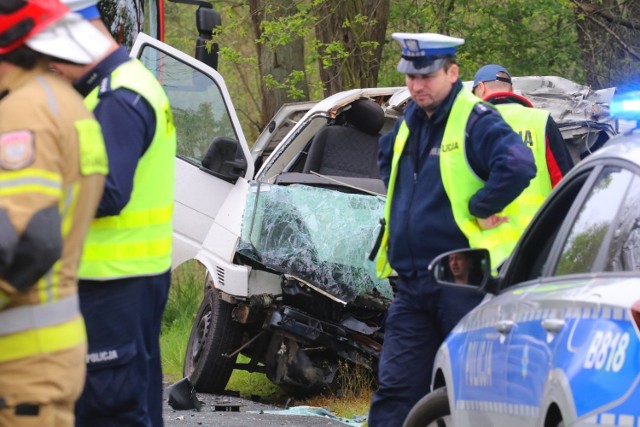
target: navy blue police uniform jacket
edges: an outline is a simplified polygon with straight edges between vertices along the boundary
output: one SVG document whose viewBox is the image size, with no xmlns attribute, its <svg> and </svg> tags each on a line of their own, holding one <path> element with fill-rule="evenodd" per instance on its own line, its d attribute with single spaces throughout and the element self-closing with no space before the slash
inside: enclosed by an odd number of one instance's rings
<svg viewBox="0 0 640 427">
<path fill-rule="evenodd" d="M 110 75 L 117 67 L 131 59 L 125 47 L 121 47 L 109 55 L 77 81 L 73 85 L 84 98 L 99 85 L 99 103 L 93 112 L 101 126 L 106 147 L 110 172 L 117 170 L 117 174 L 109 173 L 106 179 L 104 192 L 97 210 L 97 217 L 118 215 L 130 200 L 136 168 L 140 157 L 145 153 L 151 142 L 155 133 L 156 121 L 155 114 L 150 104 L 139 94 L 124 88 L 112 89 L 110 85 Z"/>
<path fill-rule="evenodd" d="M 430 117 L 412 101 L 405 110 L 405 115 L 398 120 L 393 130 L 380 138 L 380 153 L 379 162 L 381 177 L 388 187 L 395 138 L 402 120 L 406 120 L 410 134 L 400 160 L 391 207 L 388 258 L 392 267 L 402 276 L 426 275 L 429 263 L 442 252 L 469 247 L 468 241 L 455 222 L 451 205 L 442 182 L 439 159 L 440 146 L 455 97 L 464 86 L 459 79 L 453 86 L 448 96 Z M 498 213 L 524 190 L 537 172 L 531 151 L 496 111 L 484 104 L 479 104 L 474 108 L 467 123 L 465 148 L 470 167 L 486 184 L 469 200 L 469 211 L 473 215 L 482 219 Z"/>
</svg>

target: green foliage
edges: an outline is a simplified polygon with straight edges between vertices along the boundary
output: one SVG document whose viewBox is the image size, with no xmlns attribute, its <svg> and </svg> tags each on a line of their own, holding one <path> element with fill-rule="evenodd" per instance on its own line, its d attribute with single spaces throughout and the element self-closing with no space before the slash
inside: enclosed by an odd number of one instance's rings
<svg viewBox="0 0 640 427">
<path fill-rule="evenodd" d="M 304 98 L 304 92 L 300 89 L 298 84 L 306 78 L 304 71 L 294 71 L 282 82 L 277 80 L 270 74 L 263 76 L 265 83 L 268 88 L 282 88 L 287 90 L 287 93 L 290 98 L 300 100 Z"/>
<path fill-rule="evenodd" d="M 562 255 L 557 268 L 557 274 L 561 274 L 581 273 L 590 271 L 596 258 L 602 241 L 608 229 L 609 223 L 600 223 L 593 225 L 583 232 L 576 235 L 568 244 L 568 248 Z"/>
<path fill-rule="evenodd" d="M 305 37 L 316 23 L 317 19 L 311 12 L 311 8 L 309 5 L 299 4 L 297 13 L 286 17 L 280 17 L 275 21 L 263 21 L 261 27 L 261 37 L 255 42 L 263 43 L 267 46 L 272 48 L 286 44 L 299 37 Z M 266 7 L 271 9 L 271 6 Z M 266 14 L 271 16 L 271 13 Z"/>
<path fill-rule="evenodd" d="M 506 67 L 513 76 L 532 75 L 557 75 L 579 82 L 584 82 L 584 70 L 581 64 L 581 52 L 577 43 L 573 7 L 572 3 L 565 0 L 470 0 L 451 2 L 449 9 L 442 6 L 444 2 L 440 0 L 392 2 L 390 15 L 389 32 L 440 32 L 465 39 L 465 44 L 457 51 L 462 80 L 471 80 L 478 68 L 489 63 L 498 63 Z M 387 45 L 382 60 L 383 66 L 379 81 L 381 86 L 392 85 L 399 80 L 394 76 L 400 47 L 394 41 Z"/>
<path fill-rule="evenodd" d="M 167 304 L 164 311 L 160 341 L 163 371 L 164 375 L 172 382 L 182 378 L 183 363 L 192 322 L 196 314 L 203 296 L 204 272 L 200 265 L 195 261 L 190 261 L 172 273 L 172 281 Z"/>
</svg>

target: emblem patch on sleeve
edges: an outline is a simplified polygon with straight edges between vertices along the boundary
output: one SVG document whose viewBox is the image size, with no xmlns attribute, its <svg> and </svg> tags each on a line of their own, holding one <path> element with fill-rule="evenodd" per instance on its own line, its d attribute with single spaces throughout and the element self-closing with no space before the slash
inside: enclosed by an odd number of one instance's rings
<svg viewBox="0 0 640 427">
<path fill-rule="evenodd" d="M 8 170 L 16 170 L 24 168 L 32 163 L 35 158 L 35 139 L 32 132 L 25 130 L 0 134 L 0 168 Z"/>
</svg>

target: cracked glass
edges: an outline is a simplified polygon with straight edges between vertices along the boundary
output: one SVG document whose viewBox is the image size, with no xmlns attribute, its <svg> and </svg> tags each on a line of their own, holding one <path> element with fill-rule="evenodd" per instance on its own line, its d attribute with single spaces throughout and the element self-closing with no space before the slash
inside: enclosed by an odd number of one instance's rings
<svg viewBox="0 0 640 427">
<path fill-rule="evenodd" d="M 384 197 L 347 193 L 303 185 L 278 186 L 262 183 L 253 183 L 247 199 L 239 252 L 275 271 L 293 276 L 346 303 L 354 302 L 357 297 L 371 294 L 391 299 L 392 291 L 388 281 L 376 278 L 374 262 L 368 259 L 379 232 L 379 220 L 383 217 Z"/>
</svg>

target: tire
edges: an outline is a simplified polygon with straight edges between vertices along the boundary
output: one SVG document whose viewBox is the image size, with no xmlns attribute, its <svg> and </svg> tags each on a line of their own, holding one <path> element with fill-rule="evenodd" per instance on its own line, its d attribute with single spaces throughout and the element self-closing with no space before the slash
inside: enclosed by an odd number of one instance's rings
<svg viewBox="0 0 640 427">
<path fill-rule="evenodd" d="M 237 350 L 241 344 L 242 334 L 241 325 L 232 320 L 232 311 L 234 306 L 222 300 L 217 289 L 214 288 L 207 290 L 192 326 L 186 350 L 183 368 L 183 374 L 190 379 L 197 392 L 218 393 L 224 391 L 235 365 L 236 357 L 226 357 L 225 354 L 229 354 Z"/>
<path fill-rule="evenodd" d="M 402 427 L 440 427 L 451 426 L 450 415 L 450 409 L 446 387 L 441 387 L 426 395 L 415 404 L 407 416 Z"/>
</svg>

